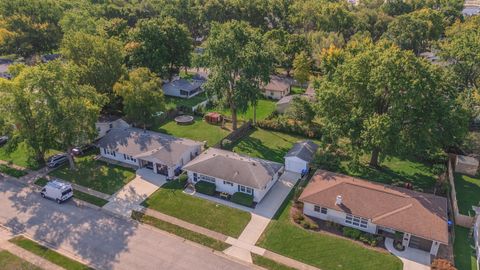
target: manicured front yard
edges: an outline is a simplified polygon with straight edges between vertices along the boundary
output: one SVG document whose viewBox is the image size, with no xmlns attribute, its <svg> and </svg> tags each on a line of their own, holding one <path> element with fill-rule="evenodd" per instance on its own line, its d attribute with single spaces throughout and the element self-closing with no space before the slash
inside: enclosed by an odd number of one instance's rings
<svg viewBox="0 0 480 270">
<path fill-rule="evenodd" d="M 174 121 L 170 121 L 162 125 L 157 127 L 153 127 L 152 130 L 163 133 L 169 134 L 176 137 L 187 138 L 201 142 L 206 141 L 209 146 L 213 146 L 230 133 L 230 130 L 223 129 L 219 126 L 210 124 L 206 122 L 200 117 L 195 117 L 195 122 L 190 125 L 179 125 Z"/>
<path fill-rule="evenodd" d="M 91 154 L 83 157 L 76 158 L 76 170 L 71 170 L 67 164 L 50 173 L 50 176 L 55 177 L 86 187 L 108 194 L 113 194 L 135 177 L 135 170 L 116 165 L 110 164 L 100 161 L 94 159 L 95 155 Z"/>
<path fill-rule="evenodd" d="M 278 102 L 274 100 L 263 99 L 259 100 L 257 105 L 256 112 L 257 120 L 262 120 L 266 118 L 273 113 L 276 109 L 276 102 Z M 252 121 L 253 119 L 254 112 L 253 107 L 250 106 L 245 113 L 238 113 L 237 117 L 238 117 L 239 120 L 247 121 L 251 119 Z M 220 113 L 229 117 L 231 117 L 231 113 L 229 109 L 226 109 L 214 108 L 209 110 L 210 111 L 215 111 Z"/>
<path fill-rule="evenodd" d="M 283 163 L 285 154 L 289 151 L 296 142 L 301 141 L 306 139 L 301 137 L 287 134 L 258 128 L 251 133 L 250 135 L 243 138 L 239 141 L 233 144 L 232 148 L 234 152 L 242 153 L 250 156 L 264 159 Z"/>
<path fill-rule="evenodd" d="M 33 170 L 38 169 L 42 166 L 34 160 L 32 156 L 33 150 L 30 149 L 24 142 L 18 144 L 16 148 L 12 151 L 8 151 L 8 148 L 5 146 L 0 147 L 0 160 L 10 162 L 18 166 L 24 167 Z M 49 150 L 46 154 L 46 158 L 54 154 L 59 153 L 59 151 L 55 150 Z"/>
<path fill-rule="evenodd" d="M 215 231 L 234 237 L 238 237 L 250 220 L 251 216 L 250 213 L 242 211 L 189 195 L 183 193 L 183 188 L 186 180 L 177 180 L 166 183 L 143 203 L 144 206 L 206 228 Z"/>
<path fill-rule="evenodd" d="M 93 269 L 76 261 L 64 256 L 61 254 L 55 251 L 41 245 L 33 241 L 22 236 L 18 236 L 8 241 L 14 244 L 39 256 L 47 260 L 68 270 L 93 270 Z"/>
<path fill-rule="evenodd" d="M 455 226 L 455 238 L 454 247 L 455 265 L 458 270 L 476 270 L 476 262 L 474 246 L 472 237 L 469 238 L 469 229 L 458 226 Z"/>
<path fill-rule="evenodd" d="M 341 238 L 320 233 L 310 232 L 292 223 L 289 218 L 289 214 L 291 203 L 287 199 L 288 204 L 279 210 L 279 214 L 278 219 L 272 220 L 257 244 L 269 250 L 303 262 L 319 268 L 323 270 L 342 270 L 346 269 L 365 270 L 401 270 L 403 266 L 400 260 L 386 252 L 384 253 L 366 248 L 357 243 Z"/>
<path fill-rule="evenodd" d="M 0 252 L 0 269 L 5 270 L 41 270 L 41 268 L 37 267 L 26 261 L 14 255 L 7 251 L 3 250 L 1 251 Z"/>
<path fill-rule="evenodd" d="M 295 269 L 276 262 L 265 257 L 255 254 L 252 253 L 252 259 L 254 264 L 262 267 L 269 270 L 295 270 Z"/>
<path fill-rule="evenodd" d="M 466 215 L 475 215 L 474 211 L 472 210 L 472 206 L 480 206 L 480 177 L 473 177 L 456 173 L 454 177 L 455 183 L 455 189 L 457 193 L 457 201 L 460 213 Z"/>
<path fill-rule="evenodd" d="M 145 215 L 139 212 L 133 211 L 132 214 L 132 218 L 141 222 L 155 227 L 161 230 L 169 232 L 191 241 L 196 242 L 203 245 L 211 248 L 215 250 L 222 251 L 230 247 L 230 245 L 215 239 L 209 237 L 199 233 L 191 231 L 181 227 L 158 219 L 147 215 Z"/>
</svg>

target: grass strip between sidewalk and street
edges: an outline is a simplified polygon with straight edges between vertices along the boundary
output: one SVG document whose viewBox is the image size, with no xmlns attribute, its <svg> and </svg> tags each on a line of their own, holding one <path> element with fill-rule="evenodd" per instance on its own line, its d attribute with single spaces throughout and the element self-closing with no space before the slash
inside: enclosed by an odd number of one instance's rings
<svg viewBox="0 0 480 270">
<path fill-rule="evenodd" d="M 57 252 L 35 242 L 22 236 L 19 236 L 9 240 L 12 243 L 30 252 L 51 262 L 68 270 L 93 270 L 93 269 L 79 262 L 69 258 Z"/>
<path fill-rule="evenodd" d="M 140 212 L 134 211 L 132 213 L 132 219 L 136 220 L 142 223 L 150 225 L 159 229 L 176 235 L 186 239 L 190 241 L 195 242 L 218 251 L 222 251 L 231 246 L 223 242 L 201 234 L 161 220 L 144 214 Z"/>
<path fill-rule="evenodd" d="M 16 178 L 19 178 L 24 176 L 28 174 L 26 171 L 16 169 L 6 165 L 2 164 L 0 164 L 0 172 Z"/>
<path fill-rule="evenodd" d="M 109 202 L 108 201 L 108 200 L 103 199 L 86 193 L 76 190 L 74 190 L 74 198 L 84 201 L 97 206 L 102 207 Z M 40 178 L 35 181 L 35 184 L 41 187 L 45 186 L 47 184 L 48 180 L 44 178 Z"/>
<path fill-rule="evenodd" d="M 269 270 L 295 270 L 295 268 L 292 268 L 283 264 L 281 264 L 265 257 L 255 254 L 252 253 L 252 257 L 253 261 L 254 264 L 262 267 Z"/>
<path fill-rule="evenodd" d="M 42 270 L 42 269 L 24 260 L 5 250 L 1 250 L 3 251 L 0 251 L 0 269 L 5 270 Z"/>
</svg>

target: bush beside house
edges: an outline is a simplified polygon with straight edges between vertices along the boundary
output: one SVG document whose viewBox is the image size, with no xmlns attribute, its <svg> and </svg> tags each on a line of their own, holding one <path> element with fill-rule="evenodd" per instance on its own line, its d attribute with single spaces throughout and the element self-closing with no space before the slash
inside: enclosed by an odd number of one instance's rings
<svg viewBox="0 0 480 270">
<path fill-rule="evenodd" d="M 231 201 L 244 206 L 251 207 L 253 206 L 253 199 L 254 199 L 252 195 L 247 194 L 239 192 L 237 192 L 232 195 Z"/>
<path fill-rule="evenodd" d="M 215 184 L 203 181 L 199 181 L 195 186 L 195 190 L 200 193 L 212 196 L 215 195 L 216 188 Z"/>
<path fill-rule="evenodd" d="M 346 237 L 356 240 L 360 241 L 373 247 L 377 246 L 379 242 L 383 240 L 383 236 L 377 236 L 367 233 L 361 231 L 357 229 L 348 227 L 343 227 L 343 235 Z"/>
</svg>

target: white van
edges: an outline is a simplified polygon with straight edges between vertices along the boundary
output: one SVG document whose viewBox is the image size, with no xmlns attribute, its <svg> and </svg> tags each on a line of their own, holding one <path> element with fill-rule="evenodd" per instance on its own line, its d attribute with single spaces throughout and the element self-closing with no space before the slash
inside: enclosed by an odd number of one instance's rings
<svg viewBox="0 0 480 270">
<path fill-rule="evenodd" d="M 55 200 L 59 204 L 67 200 L 73 196 L 73 190 L 70 184 L 68 184 L 61 182 L 57 180 L 51 180 L 53 181 L 49 181 L 41 191 L 41 195 L 43 198 L 47 198 Z"/>
</svg>

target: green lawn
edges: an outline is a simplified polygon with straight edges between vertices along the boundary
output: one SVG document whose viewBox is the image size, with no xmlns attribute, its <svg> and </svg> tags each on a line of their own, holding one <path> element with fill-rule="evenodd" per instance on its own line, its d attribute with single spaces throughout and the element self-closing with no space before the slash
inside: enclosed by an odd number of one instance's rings
<svg viewBox="0 0 480 270">
<path fill-rule="evenodd" d="M 469 229 L 458 226 L 455 226 L 455 238 L 454 247 L 455 265 L 458 270 L 476 270 L 476 262 L 474 246 L 472 237 L 469 238 Z"/>
<path fill-rule="evenodd" d="M 217 204 L 207 200 L 199 198 L 183 193 L 183 189 L 186 180 L 176 180 L 167 183 L 154 193 L 143 203 L 144 206 L 206 228 L 215 231 L 234 237 L 238 237 L 250 220 L 251 216 L 250 213 L 239 210 L 223 205 Z"/>
<path fill-rule="evenodd" d="M 174 109 L 178 106 L 181 106 L 192 107 L 208 99 L 207 96 L 206 91 L 188 99 L 170 96 L 165 96 L 166 106 L 167 109 Z"/>
<path fill-rule="evenodd" d="M 101 207 L 102 207 L 109 202 L 108 201 L 86 193 L 76 190 L 74 190 L 74 197 L 81 200 L 92 204 Z M 46 185 L 48 181 L 48 180 L 44 178 L 40 178 L 35 181 L 35 184 L 42 187 Z"/>
<path fill-rule="evenodd" d="M 366 270 L 401 270 L 403 266 L 400 260 L 392 255 L 369 249 L 357 243 L 341 238 L 319 233 L 307 231 L 300 227 L 293 224 L 289 218 L 289 213 L 291 205 L 290 201 L 286 200 L 284 204 L 280 209 L 275 219 L 271 221 L 264 233 L 257 244 L 269 250 L 303 262 L 319 268 L 323 270 L 341 270 L 345 269 Z"/>
<path fill-rule="evenodd" d="M 295 143 L 306 139 L 301 137 L 287 134 L 258 128 L 249 135 L 234 143 L 231 148 L 235 152 L 242 153 L 250 156 L 283 163 L 285 154 L 290 150 Z"/>
<path fill-rule="evenodd" d="M 480 206 L 480 177 L 473 177 L 465 175 L 455 174 L 455 187 L 457 194 L 457 200 L 460 213 L 466 215 L 470 214 L 474 215 L 472 208 L 472 206 Z"/>
<path fill-rule="evenodd" d="M 195 122 L 190 125 L 179 125 L 174 121 L 170 121 L 158 127 L 152 128 L 152 130 L 163 133 L 169 134 L 176 137 L 187 138 L 201 142 L 206 141 L 209 146 L 213 146 L 230 133 L 227 129 L 223 129 L 219 126 L 210 124 L 206 122 L 200 117 L 195 117 Z"/>
<path fill-rule="evenodd" d="M 132 214 L 132 218 L 141 222 L 171 233 L 179 236 L 186 239 L 203 245 L 219 251 L 222 251 L 231 246 L 221 241 L 217 240 L 196 232 L 191 231 L 181 227 L 158 219 L 147 215 L 145 215 L 139 212 L 133 211 Z"/>
<path fill-rule="evenodd" d="M 14 177 L 19 178 L 28 174 L 27 172 L 22 170 L 18 170 L 9 166 L 2 164 L 0 164 L 0 172 Z"/>
<path fill-rule="evenodd" d="M 269 270 L 295 270 L 295 268 L 292 268 L 276 262 L 265 257 L 255 254 L 252 253 L 252 259 L 254 264 L 262 267 Z"/>
<path fill-rule="evenodd" d="M 304 94 L 306 90 L 305 88 L 300 87 L 296 86 L 292 86 L 291 93 L 292 95 L 297 94 Z"/>
<path fill-rule="evenodd" d="M 41 245 L 33 241 L 21 236 L 18 236 L 8 241 L 14 244 L 39 256 L 47 260 L 68 270 L 94 270 L 87 266 L 60 254 L 55 251 Z"/>
<path fill-rule="evenodd" d="M 34 161 L 32 157 L 33 150 L 30 149 L 24 142 L 18 144 L 18 146 L 12 151 L 8 151 L 8 148 L 6 146 L 0 147 L 0 160 L 10 162 L 16 165 L 34 170 L 38 169 L 42 166 L 35 161 Z M 55 150 L 51 150 L 46 153 L 46 158 L 54 154 L 59 153 L 59 151 Z"/>
<path fill-rule="evenodd" d="M 50 173 L 50 176 L 55 177 L 86 187 L 108 194 L 113 194 L 135 177 L 135 171 L 131 169 L 116 165 L 109 164 L 98 160 L 94 160 L 95 155 L 94 154 L 76 158 L 76 169 L 72 171 L 67 164 L 66 164 Z"/>
<path fill-rule="evenodd" d="M 261 99 L 258 103 L 256 111 L 257 119 L 258 120 L 262 120 L 266 118 L 273 113 L 276 109 L 276 102 L 278 101 L 273 100 Z M 249 107 L 245 113 L 238 113 L 237 117 L 238 117 L 239 120 L 247 121 L 251 119 L 253 120 L 253 107 Z M 231 113 L 229 109 L 214 108 L 209 110 L 210 111 L 215 111 L 220 113 L 229 117 L 231 117 Z"/>
<path fill-rule="evenodd" d="M 41 270 L 41 268 L 37 267 L 26 261 L 14 255 L 7 251 L 3 250 L 1 251 L 0 252 L 0 269 L 5 270 Z"/>
<path fill-rule="evenodd" d="M 342 162 L 340 168 L 337 169 L 339 172 L 371 181 L 387 184 L 393 184 L 398 181 L 411 182 L 414 186 L 424 191 L 432 191 L 436 181 L 436 176 L 431 171 L 428 165 L 416 161 L 401 159 L 394 157 L 389 157 L 381 163 L 381 169 L 376 169 L 368 166 L 368 158 L 366 155 L 361 161 L 360 167 L 354 169 L 348 166 L 348 161 Z"/>
</svg>

